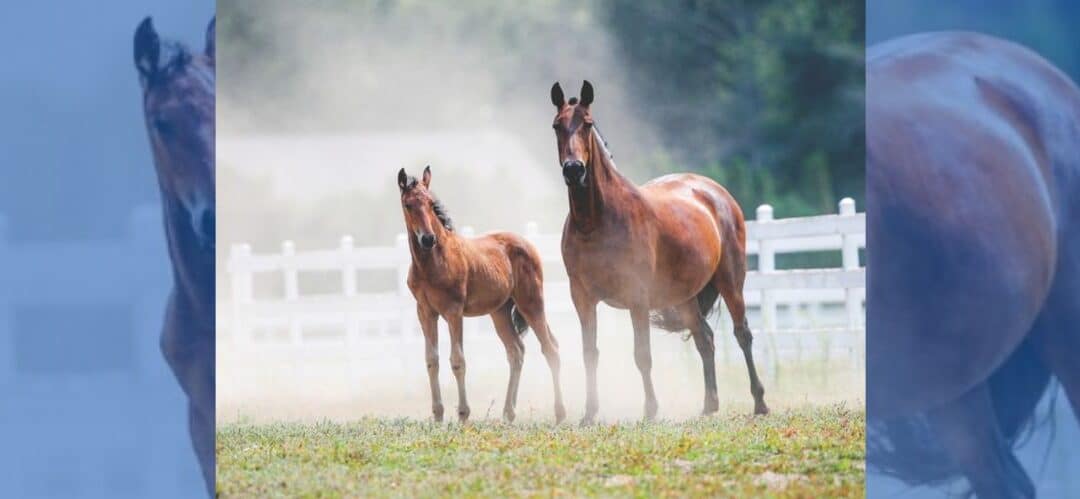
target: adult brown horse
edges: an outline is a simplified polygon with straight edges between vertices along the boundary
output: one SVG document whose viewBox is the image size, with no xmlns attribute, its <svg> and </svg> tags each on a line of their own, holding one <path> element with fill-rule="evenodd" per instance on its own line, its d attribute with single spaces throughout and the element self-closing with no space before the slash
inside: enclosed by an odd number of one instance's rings
<svg viewBox="0 0 1080 499">
<path fill-rule="evenodd" d="M 496 232 L 469 239 L 457 234 L 445 209 L 430 191 L 431 171 L 428 166 L 419 181 L 401 169 L 397 177 L 412 261 L 407 282 L 417 302 L 417 313 L 424 336 L 434 419 L 442 421 L 443 409 L 438 378 L 438 319 L 440 315 L 448 322 L 451 342 L 450 363 L 457 382 L 459 400 L 458 413 L 460 422 L 466 421 L 470 413 L 465 390 L 465 362 L 463 350 L 463 317 L 489 315 L 506 350 L 511 372 L 503 412 L 506 421 L 514 421 L 519 380 L 524 357 L 524 345 L 521 336 L 531 325 L 550 368 L 554 387 L 556 423 L 566 418 L 559 379 L 560 361 L 558 344 L 549 327 L 544 312 L 542 262 L 535 248 L 522 237 L 506 232 Z"/>
<path fill-rule="evenodd" d="M 161 340 L 163 354 L 187 397 L 190 435 L 209 495 L 214 496 L 215 462 L 214 445 L 215 381 L 215 180 L 215 95 L 214 20 L 208 25 L 205 51 L 194 54 L 179 44 L 160 41 L 150 18 L 146 18 L 137 29 L 134 40 L 134 59 L 142 87 L 144 114 L 160 189 L 165 230 L 172 264 L 174 285 L 170 295 Z"/>
<path fill-rule="evenodd" d="M 1034 486 L 1011 450 L 1053 375 L 1060 381 L 1076 413 L 1080 415 L 1080 365 L 1075 360 L 1080 348 L 1080 117 L 1080 91 L 1069 78 L 1033 52 L 1012 43 L 973 33 L 932 33 L 905 37 L 872 47 L 867 58 L 868 343 L 868 456 L 871 466 L 912 483 L 935 483 L 964 475 L 979 498 L 1034 497 Z"/>
<path fill-rule="evenodd" d="M 744 354 L 756 415 L 768 413 L 752 356 L 752 336 L 746 320 L 742 291 L 746 270 L 744 215 L 735 200 L 720 184 L 693 173 L 662 176 L 638 187 L 618 171 L 593 120 L 590 108 L 595 96 L 592 85 L 585 80 L 579 99 L 566 100 L 558 82 L 551 88 L 551 100 L 557 111 L 554 122 L 559 162 L 568 189 L 570 209 L 563 231 L 562 254 L 570 280 L 572 298 L 581 323 L 587 383 L 587 402 L 583 423 L 593 422 L 599 408 L 596 373 L 598 359 L 596 309 L 599 302 L 630 311 L 634 332 L 634 356 L 645 387 L 645 418 L 654 418 L 658 407 L 651 377 L 650 311 L 656 311 L 653 322 L 666 330 L 690 330 L 702 359 L 705 384 L 704 413 L 716 412 L 719 406 L 714 360 L 714 335 L 705 318 L 721 294 L 733 318 L 735 336 Z"/>
</svg>

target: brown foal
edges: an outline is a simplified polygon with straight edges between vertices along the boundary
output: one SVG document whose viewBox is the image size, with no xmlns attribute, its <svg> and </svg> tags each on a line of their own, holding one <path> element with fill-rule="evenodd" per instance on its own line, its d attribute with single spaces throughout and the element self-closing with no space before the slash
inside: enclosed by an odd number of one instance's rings
<svg viewBox="0 0 1080 499">
<path fill-rule="evenodd" d="M 587 386 L 587 403 L 583 423 L 592 422 L 598 412 L 596 310 L 599 301 L 630 311 L 634 332 L 634 356 L 644 384 L 646 420 L 654 417 L 658 408 L 651 376 L 650 315 L 658 327 L 670 330 L 690 330 L 702 359 L 705 385 L 704 414 L 718 411 L 713 332 L 705 319 L 720 294 L 734 319 L 734 335 L 744 353 L 756 415 L 769 412 L 763 398 L 764 390 L 757 375 L 751 351 L 752 336 L 746 320 L 742 289 L 746 272 L 745 227 L 742 211 L 733 197 L 715 181 L 695 174 L 671 174 L 637 187 L 618 171 L 594 123 L 589 107 L 593 101 L 593 88 L 587 80 L 582 87 L 580 99 L 566 101 L 558 82 L 551 88 L 551 100 L 557 110 L 553 126 L 557 140 L 558 156 L 569 197 L 569 213 L 563 230 L 562 253 L 571 284 L 571 295 L 581 323 Z"/>
<path fill-rule="evenodd" d="M 458 415 L 461 422 L 466 421 L 470 413 L 465 390 L 465 362 L 463 350 L 463 317 L 490 315 L 497 333 L 506 350 L 511 372 L 502 416 L 508 421 L 513 421 L 524 352 L 521 336 L 531 325 L 551 371 L 554 388 L 556 421 L 561 422 L 565 417 L 559 378 L 560 360 L 557 341 L 550 331 L 544 312 L 542 267 L 538 251 L 522 237 L 508 232 L 497 232 L 470 239 L 457 235 L 444 208 L 430 191 L 431 171 L 428 166 L 419 180 L 399 170 L 398 182 L 412 260 L 408 276 L 408 285 L 416 300 L 418 317 L 425 339 L 427 366 L 432 397 L 432 412 L 436 421 L 442 421 L 443 408 L 438 377 L 439 364 L 437 319 L 441 316 L 448 322 L 451 342 L 450 362 L 458 387 Z"/>
</svg>

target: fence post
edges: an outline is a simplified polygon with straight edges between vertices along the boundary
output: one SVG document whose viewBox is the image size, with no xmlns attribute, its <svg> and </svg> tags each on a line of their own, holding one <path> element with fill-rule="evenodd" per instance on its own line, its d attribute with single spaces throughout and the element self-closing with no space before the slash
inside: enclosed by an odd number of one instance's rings
<svg viewBox="0 0 1080 499">
<path fill-rule="evenodd" d="M 402 233 L 397 235 L 395 245 L 399 259 L 397 267 L 397 282 L 399 307 L 400 338 L 403 342 L 412 336 L 413 329 L 412 327 L 416 320 L 415 310 L 409 306 L 411 301 L 411 293 L 407 283 L 409 268 L 411 264 L 411 257 L 406 235 Z"/>
<path fill-rule="evenodd" d="M 857 289 L 851 288 L 845 288 L 845 307 L 848 319 L 849 334 L 860 336 L 858 331 L 862 324 L 862 305 Z M 858 242 L 853 234 L 842 234 L 842 265 L 845 270 L 859 269 Z M 856 212 L 855 201 L 851 198 L 843 198 L 839 204 L 839 215 L 844 216 L 854 216 Z M 861 338 L 857 343 L 853 357 L 855 361 L 860 364 L 863 353 Z"/>
<path fill-rule="evenodd" d="M 354 250 L 354 238 L 350 235 L 344 235 L 341 239 L 339 248 L 342 265 L 342 291 L 347 300 L 355 297 L 357 291 L 356 286 L 356 268 Z M 345 339 L 347 344 L 350 344 L 358 339 L 359 333 L 359 326 L 357 318 L 350 310 L 354 307 L 346 306 L 343 310 L 343 318 L 345 322 Z"/>
<path fill-rule="evenodd" d="M 341 258 L 343 263 L 342 268 L 342 284 L 344 296 L 353 297 L 356 293 L 356 267 L 354 259 L 354 239 L 351 235 L 346 235 L 341 238 L 340 245 Z"/>
<path fill-rule="evenodd" d="M 232 334 L 234 343 L 243 345 L 250 342 L 250 326 L 248 309 L 253 301 L 253 288 L 252 284 L 253 278 L 249 264 L 251 257 L 251 246 L 247 244 L 233 244 L 230 249 L 230 261 L 228 267 L 231 280 L 232 304 Z"/>
<path fill-rule="evenodd" d="M 760 239 L 758 249 L 758 269 L 762 274 L 775 271 L 775 254 L 772 241 L 768 239 Z M 771 290 L 765 289 L 762 292 L 762 315 L 765 329 L 771 331 L 775 330 L 777 326 L 776 313 L 776 304 L 774 294 Z M 756 211 L 756 221 L 760 223 L 766 223 L 774 220 L 773 207 L 767 204 L 761 204 Z"/>
<path fill-rule="evenodd" d="M 861 324 L 862 307 L 856 288 L 845 288 L 845 305 L 848 317 L 848 325 L 850 329 L 855 330 L 859 328 Z M 854 235 L 845 233 L 842 237 L 842 265 L 845 270 L 854 270 L 859 268 L 858 244 Z M 855 207 L 855 201 L 851 198 L 844 198 L 839 203 L 839 215 L 844 216 L 854 216 L 856 212 Z"/>
<path fill-rule="evenodd" d="M 298 290 L 298 272 L 295 259 L 295 244 L 292 240 L 287 240 L 282 243 L 282 268 L 283 274 L 285 299 L 289 302 L 297 302 L 299 293 Z M 294 313 L 289 315 L 289 329 L 288 333 L 291 342 L 299 345 L 302 341 L 302 337 L 299 317 L 294 312 L 298 309 L 293 308 Z"/>
</svg>

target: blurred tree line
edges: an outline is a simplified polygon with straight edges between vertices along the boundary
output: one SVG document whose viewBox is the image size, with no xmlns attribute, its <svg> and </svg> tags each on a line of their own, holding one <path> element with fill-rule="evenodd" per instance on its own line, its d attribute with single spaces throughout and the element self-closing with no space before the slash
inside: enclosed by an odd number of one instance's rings
<svg viewBox="0 0 1080 499">
<path fill-rule="evenodd" d="M 521 138 L 536 157 L 555 160 L 547 93 L 552 81 L 561 78 L 565 89 L 574 96 L 583 76 L 597 83 L 599 119 L 620 167 L 637 181 L 675 171 L 693 171 L 715 178 L 735 195 L 750 219 L 759 203 L 772 203 L 777 217 L 834 213 L 840 197 L 851 196 L 862 206 L 864 183 L 864 0 L 670 0 L 647 2 L 628 0 L 541 0 L 519 3 L 490 0 L 464 0 L 452 3 L 399 0 L 290 2 L 282 0 L 231 0 L 218 4 L 219 132 L 241 130 L 249 124 L 260 133 L 313 134 L 424 127 L 431 129 L 498 127 Z M 401 228 L 399 217 L 368 217 L 358 225 L 358 214 L 395 204 L 395 200 L 367 198 L 360 192 L 335 195 L 305 210 L 279 208 L 265 181 L 245 177 L 219 164 L 219 189 L 226 185 L 235 203 L 219 203 L 219 227 L 228 227 L 229 239 L 270 245 L 302 233 L 311 239 L 334 240 L 344 233 L 354 234 L 359 242 L 381 242 Z M 484 206 L 450 206 L 465 221 L 493 219 Z M 395 104 L 393 88 L 434 88 L 440 91 L 413 91 L 405 104 Z M 565 212 L 549 210 L 529 217 L 552 216 L 559 220 L 541 221 L 544 227 L 558 227 Z M 499 76 L 491 81 L 474 78 L 477 70 Z M 404 107 L 428 110 L 422 117 L 402 111 Z M 565 207 L 562 189 L 551 205 Z M 377 170 L 402 165 L 363 165 Z"/>
<path fill-rule="evenodd" d="M 838 199 L 849 195 L 861 203 L 864 180 L 864 5 L 862 1 L 794 0 L 760 0 L 639 2 L 632 0 L 605 0 L 601 2 L 602 17 L 616 37 L 633 74 L 631 80 L 651 117 L 659 122 L 667 156 L 656 158 L 653 167 L 659 171 L 695 170 L 717 179 L 735 195 L 749 216 L 759 203 L 772 203 L 781 217 L 835 212 Z"/>
</svg>

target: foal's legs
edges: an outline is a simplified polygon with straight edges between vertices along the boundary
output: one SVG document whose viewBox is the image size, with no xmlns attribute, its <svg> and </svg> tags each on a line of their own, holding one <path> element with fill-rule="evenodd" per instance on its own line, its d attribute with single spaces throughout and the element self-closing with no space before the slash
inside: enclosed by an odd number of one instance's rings
<svg viewBox="0 0 1080 499">
<path fill-rule="evenodd" d="M 1034 486 L 1003 437 L 996 421 L 989 389 L 986 384 L 982 383 L 963 395 L 934 410 L 927 413 L 927 421 L 956 465 L 967 477 L 977 497 L 981 499 L 1008 498 L 1035 498 Z"/>
<path fill-rule="evenodd" d="M 565 419 L 566 413 L 561 390 L 560 373 L 561 362 L 558 342 L 551 332 L 543 310 L 542 295 L 539 299 L 529 300 L 521 300 L 517 302 L 519 310 L 529 324 L 541 345 L 541 350 L 550 368 L 553 384 L 555 403 L 555 413 L 556 423 L 560 423 Z"/>
<path fill-rule="evenodd" d="M 435 311 L 430 310 L 418 303 L 417 308 L 418 317 L 425 340 L 425 357 L 432 399 L 432 411 L 435 422 L 442 422 L 444 410 L 441 395 L 441 391 L 438 378 L 439 365 L 438 350 L 438 330 L 437 325 L 438 315 Z"/>
<path fill-rule="evenodd" d="M 731 316 L 734 327 L 734 335 L 743 353 L 749 376 L 751 392 L 754 399 L 754 413 L 760 415 L 767 414 L 769 410 L 763 398 L 764 389 L 756 371 L 752 350 L 753 337 L 746 319 L 742 290 L 745 277 L 745 265 L 731 263 L 732 268 L 720 267 L 713 279 L 713 283 L 717 288 L 722 296 Z"/>
<path fill-rule="evenodd" d="M 634 352 L 635 362 L 641 375 L 645 393 L 644 419 L 649 420 L 654 420 L 658 407 L 651 375 L 652 360 L 651 353 L 651 342 L 649 316 L 648 308 L 631 308 L 631 316 L 634 332 Z"/>
<path fill-rule="evenodd" d="M 511 317 L 511 308 L 509 304 L 491 314 L 496 331 L 505 348 L 510 368 L 510 373 L 503 413 L 504 420 L 511 423 L 515 418 L 515 409 L 519 383 L 524 354 L 524 345 L 520 337 L 513 328 Z"/>
<path fill-rule="evenodd" d="M 581 324 L 582 334 L 582 344 L 584 363 L 586 374 L 586 406 L 585 413 L 581 421 L 582 426 L 593 423 L 598 410 L 598 400 L 596 372 L 599 352 L 597 345 L 597 315 L 596 310 L 597 302 L 585 296 L 574 283 L 571 283 L 571 295 Z"/>
<path fill-rule="evenodd" d="M 459 421 L 464 422 L 468 420 L 470 412 L 466 397 L 465 380 L 465 374 L 466 368 L 463 350 L 463 316 L 460 312 L 446 317 L 449 327 L 451 346 L 450 358 L 452 371 L 456 379 L 459 399 L 458 408 Z"/>
</svg>

